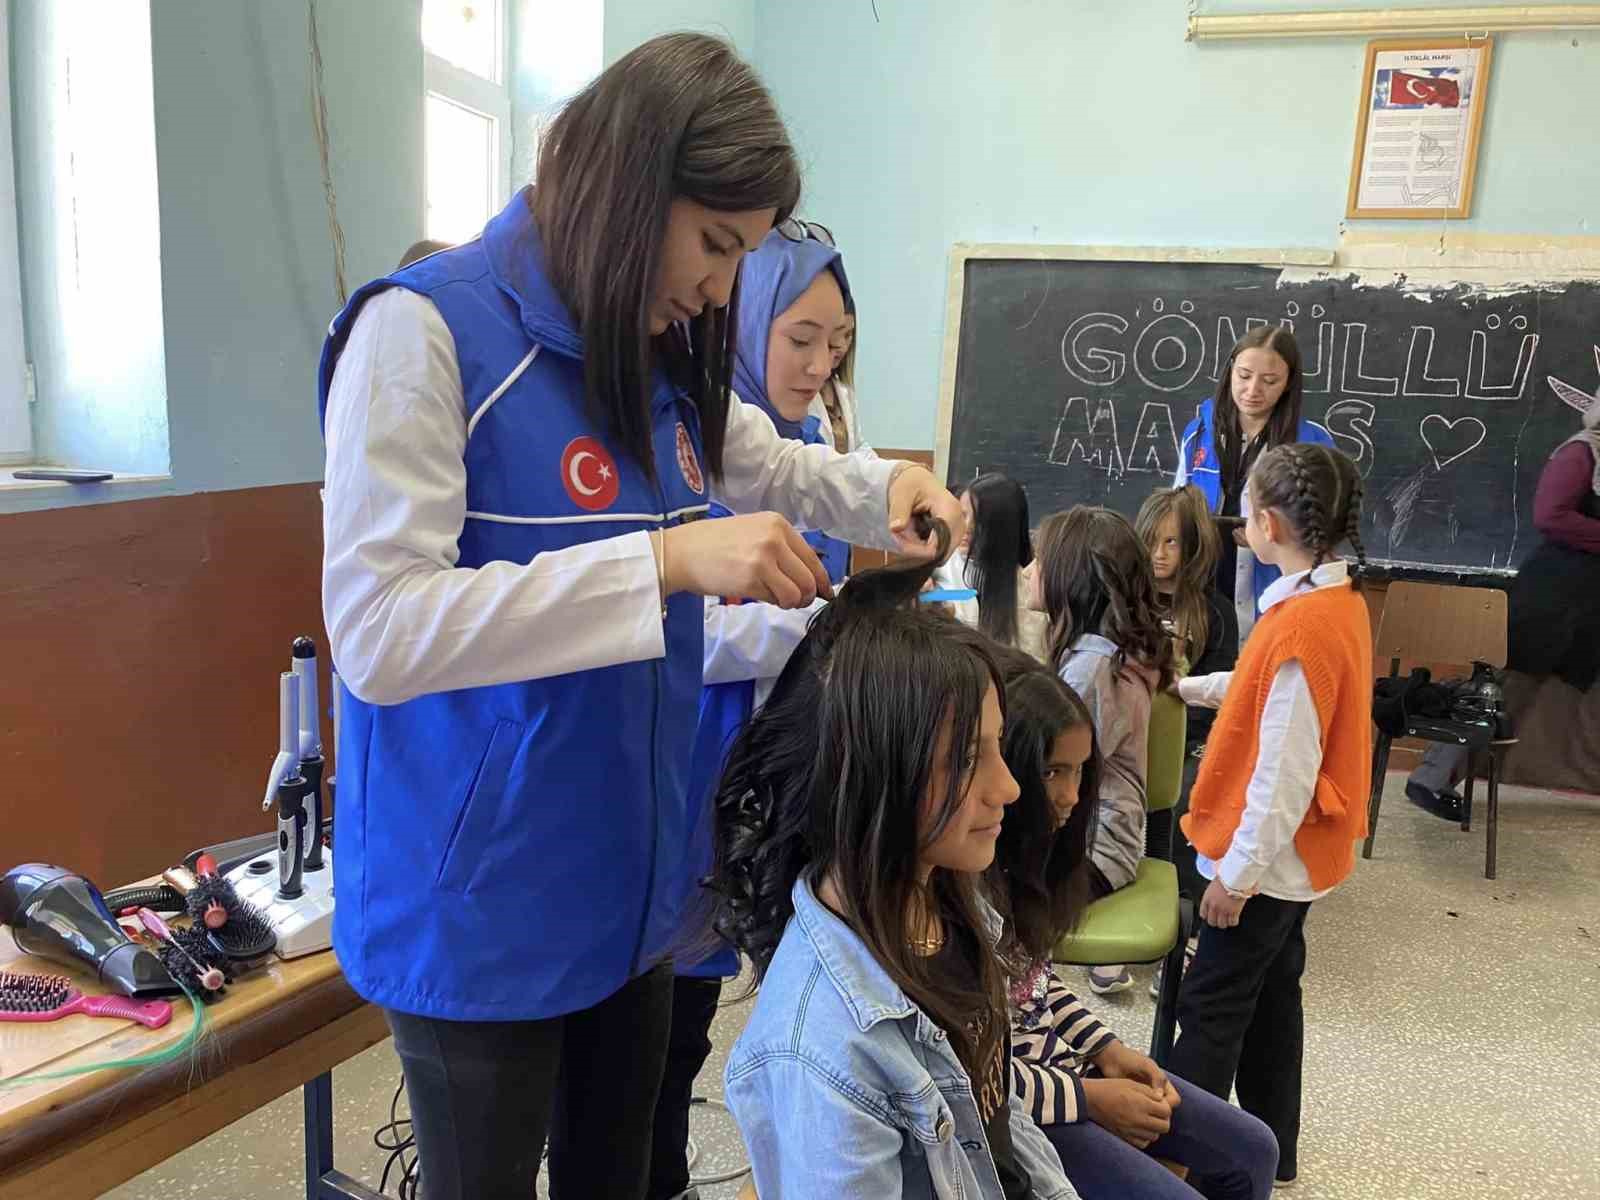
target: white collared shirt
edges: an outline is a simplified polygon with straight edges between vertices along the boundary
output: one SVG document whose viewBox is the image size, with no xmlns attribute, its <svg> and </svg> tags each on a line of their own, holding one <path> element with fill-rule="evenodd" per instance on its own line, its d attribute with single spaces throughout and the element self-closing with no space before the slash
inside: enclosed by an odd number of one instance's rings
<svg viewBox="0 0 1600 1200">
<path fill-rule="evenodd" d="M 1247 788 L 1244 810 L 1228 850 L 1219 863 L 1197 853 L 1197 868 L 1207 879 L 1218 878 L 1235 893 L 1256 891 L 1285 901 L 1315 901 L 1332 889 L 1315 890 L 1293 840 L 1311 805 L 1323 756 L 1319 715 L 1300 661 L 1294 658 L 1280 665 L 1271 685 L 1261 719 L 1256 764 Z M 1343 560 L 1320 565 L 1312 575 L 1311 588 L 1300 587 L 1308 572 L 1282 576 L 1264 591 L 1260 604 L 1262 613 L 1279 604 L 1291 602 L 1303 592 L 1348 585 L 1348 566 Z M 1219 708 L 1231 682 L 1232 671 L 1181 679 L 1178 690 L 1186 703 Z M 1224 751 L 1214 737 L 1208 752 Z"/>
</svg>

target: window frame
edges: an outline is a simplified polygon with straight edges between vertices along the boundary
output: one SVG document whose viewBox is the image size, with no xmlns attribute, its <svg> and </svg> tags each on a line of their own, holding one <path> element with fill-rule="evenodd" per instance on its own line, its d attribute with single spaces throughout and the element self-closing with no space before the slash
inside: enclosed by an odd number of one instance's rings
<svg viewBox="0 0 1600 1200">
<path fill-rule="evenodd" d="M 17 215 L 17 189 L 11 115 L 13 100 L 10 81 L 9 6 L 0 3 L 0 466 L 8 467 L 30 463 L 34 457 L 31 404 L 32 388 L 23 327 L 21 280 L 21 257 Z"/>
<path fill-rule="evenodd" d="M 430 149 L 427 134 L 427 100 L 434 96 L 488 119 L 491 124 L 491 210 L 485 218 L 491 217 L 509 202 L 512 110 L 509 80 L 509 12 L 511 0 L 492 0 L 495 6 L 495 78 L 486 78 L 460 67 L 433 53 L 423 43 L 424 73 L 423 144 L 424 166 L 422 183 L 424 224 L 426 228 L 429 209 L 428 186 Z"/>
</svg>

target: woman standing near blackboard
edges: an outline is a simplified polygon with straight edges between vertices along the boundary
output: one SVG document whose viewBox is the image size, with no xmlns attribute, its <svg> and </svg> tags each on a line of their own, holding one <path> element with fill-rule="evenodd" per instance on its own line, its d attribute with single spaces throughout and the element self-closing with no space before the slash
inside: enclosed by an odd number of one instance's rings
<svg viewBox="0 0 1600 1200">
<path fill-rule="evenodd" d="M 1282 327 L 1265 326 L 1249 331 L 1235 343 L 1213 399 L 1206 400 L 1185 431 L 1174 487 L 1194 483 L 1204 494 L 1213 514 L 1220 518 L 1249 517 L 1245 482 L 1261 451 L 1287 443 L 1304 442 L 1334 446 L 1329 432 L 1302 416 L 1303 394 L 1300 352 L 1292 332 Z M 1241 642 L 1256 622 L 1258 597 L 1281 575 L 1277 568 L 1257 561 L 1244 542 L 1241 521 L 1224 522 L 1217 572 L 1217 589 L 1234 601 Z"/>
</svg>

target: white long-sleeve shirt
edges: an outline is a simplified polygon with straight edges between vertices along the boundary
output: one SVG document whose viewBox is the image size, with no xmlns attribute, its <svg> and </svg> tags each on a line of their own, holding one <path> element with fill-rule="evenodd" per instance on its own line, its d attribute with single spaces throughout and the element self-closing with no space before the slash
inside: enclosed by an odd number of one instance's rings
<svg viewBox="0 0 1600 1200">
<path fill-rule="evenodd" d="M 528 564 L 499 562 L 459 569 L 459 537 L 467 518 L 464 454 L 470 430 L 452 335 L 432 301 L 403 289 L 391 289 L 368 301 L 355 323 L 330 388 L 326 417 L 323 602 L 335 662 L 351 692 L 372 703 L 396 704 L 423 694 L 547 677 L 660 657 L 665 653 L 655 560 L 648 533 L 637 532 L 537 554 Z M 716 498 L 735 512 L 771 510 L 860 544 L 893 549 L 887 518 L 887 488 L 895 463 L 782 439 L 760 409 L 735 401 L 728 412 L 723 478 Z"/>
<path fill-rule="evenodd" d="M 1312 901 L 1331 891 L 1314 889 L 1293 840 L 1312 803 L 1323 754 L 1320 723 L 1313 696 L 1298 658 L 1281 664 L 1270 686 L 1261 720 L 1256 764 L 1247 788 L 1244 809 L 1226 855 L 1218 863 L 1197 853 L 1197 868 L 1207 879 L 1218 878 L 1236 893 L 1254 891 L 1287 901 Z M 1261 598 L 1262 613 L 1280 603 L 1290 603 L 1303 592 L 1348 584 L 1348 565 L 1341 561 L 1318 566 L 1310 590 L 1300 586 L 1307 572 L 1283 576 L 1266 589 Z M 1185 678 L 1179 682 L 1180 695 L 1187 703 L 1219 708 L 1231 682 L 1232 671 Z M 1227 752 L 1213 740 L 1207 752 Z"/>
<path fill-rule="evenodd" d="M 807 608 L 787 610 L 768 603 L 725 604 L 715 597 L 706 597 L 703 682 L 707 685 L 755 680 L 754 709 L 761 709 L 784 666 L 805 636 L 813 617 L 828 603 L 820 598 Z"/>
</svg>

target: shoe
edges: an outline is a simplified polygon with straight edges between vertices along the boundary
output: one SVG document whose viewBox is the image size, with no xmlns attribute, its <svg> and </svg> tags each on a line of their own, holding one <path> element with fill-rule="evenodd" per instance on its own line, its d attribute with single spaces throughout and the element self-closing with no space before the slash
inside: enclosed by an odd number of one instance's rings
<svg viewBox="0 0 1600 1200">
<path fill-rule="evenodd" d="M 1091 990 L 1100 995 L 1114 994 L 1128 989 L 1134 985 L 1131 973 L 1125 965 L 1112 965 L 1091 967 L 1089 978 Z"/>
<path fill-rule="evenodd" d="M 1435 816 L 1447 821 L 1458 823 L 1462 820 L 1463 799 L 1451 792 L 1435 793 L 1419 784 L 1408 782 L 1405 789 L 1407 799 L 1414 805 Z"/>
<path fill-rule="evenodd" d="M 1157 967 L 1152 979 L 1149 990 L 1149 994 L 1152 999 L 1159 999 L 1165 963 L 1164 959 Z M 1196 954 L 1198 938 L 1192 937 L 1187 940 L 1185 950 L 1183 962 L 1183 971 L 1185 975 Z"/>
<path fill-rule="evenodd" d="M 1275 1178 L 1273 1186 L 1273 1190 L 1285 1190 L 1294 1188 L 1296 1185 L 1296 1176 L 1291 1176 L 1287 1178 Z"/>
</svg>

